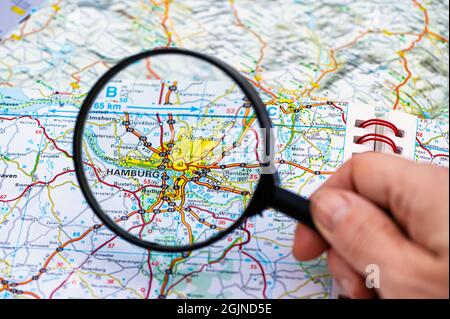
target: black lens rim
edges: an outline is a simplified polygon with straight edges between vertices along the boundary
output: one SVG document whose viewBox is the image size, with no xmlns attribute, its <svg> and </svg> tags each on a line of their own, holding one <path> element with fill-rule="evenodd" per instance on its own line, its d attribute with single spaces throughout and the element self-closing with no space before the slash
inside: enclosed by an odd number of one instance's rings
<svg viewBox="0 0 450 319">
<path fill-rule="evenodd" d="M 237 228 L 249 217 L 260 214 L 269 206 L 277 184 L 277 177 L 276 172 L 273 168 L 273 173 L 262 174 L 258 185 L 247 209 L 237 221 L 228 229 L 219 233 L 205 241 L 191 245 L 175 246 L 165 246 L 138 239 L 130 234 L 111 220 L 103 211 L 91 191 L 84 170 L 82 154 L 82 146 L 84 127 L 89 112 L 98 95 L 108 82 L 124 69 L 130 65 L 142 59 L 157 55 L 172 54 L 180 54 L 196 58 L 212 64 L 217 67 L 237 83 L 240 88 L 247 97 L 255 110 L 259 123 L 264 130 L 265 155 L 268 160 L 266 165 L 271 166 L 274 162 L 274 146 L 271 142 L 272 130 L 271 121 L 265 106 L 255 89 L 239 72 L 219 59 L 199 52 L 178 48 L 160 48 L 143 52 L 124 59 L 104 74 L 97 82 L 86 97 L 82 105 L 76 121 L 73 143 L 73 157 L 77 179 L 82 192 L 90 207 L 103 223 L 107 227 L 117 235 L 130 243 L 143 248 L 156 251 L 172 253 L 179 252 L 187 252 L 206 247 L 222 239 Z"/>
</svg>

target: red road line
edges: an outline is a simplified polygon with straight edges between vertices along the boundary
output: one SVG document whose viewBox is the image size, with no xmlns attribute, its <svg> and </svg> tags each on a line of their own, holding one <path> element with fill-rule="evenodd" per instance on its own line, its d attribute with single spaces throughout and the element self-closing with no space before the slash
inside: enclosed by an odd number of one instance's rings
<svg viewBox="0 0 450 319">
<path fill-rule="evenodd" d="M 396 99 L 394 103 L 393 108 L 394 110 L 398 108 L 398 106 L 400 99 L 400 89 L 408 82 L 412 75 L 409 69 L 407 60 L 406 59 L 402 54 L 400 57 L 402 61 L 404 68 L 407 73 L 407 75 L 403 81 L 395 87 Z"/>
<path fill-rule="evenodd" d="M 81 265 L 71 271 L 66 279 L 59 285 L 53 290 L 49 297 L 49 299 L 52 299 L 55 293 L 61 288 L 65 285 L 65 284 L 76 271 L 77 271 L 90 259 L 91 255 L 95 254 L 95 253 L 117 237 L 118 236 L 115 236 L 113 237 L 98 247 L 85 259 Z"/>
<path fill-rule="evenodd" d="M 156 79 L 160 80 L 160 76 L 154 71 L 152 70 L 151 65 L 150 58 L 147 58 L 146 61 L 146 66 L 147 70 L 149 73 L 148 78 L 151 79 L 151 77 L 152 77 Z"/>
<path fill-rule="evenodd" d="M 346 123 L 345 113 L 344 111 L 341 107 L 337 106 L 333 101 L 331 104 L 331 105 L 336 108 L 340 110 L 341 112 L 342 119 L 344 123 L 345 125 Z"/>
<path fill-rule="evenodd" d="M 68 157 L 72 157 L 68 152 L 62 149 L 57 145 L 55 140 L 49 136 L 44 126 L 43 126 L 38 118 L 35 118 L 31 116 L 17 116 L 10 118 L 0 117 L 1 120 L 14 120 L 22 118 L 28 118 L 37 122 L 39 128 L 42 129 L 45 136 L 48 140 L 52 142 L 52 143 L 56 149 L 62 152 Z"/>
<path fill-rule="evenodd" d="M 261 271 L 261 273 L 263 280 L 263 290 L 262 292 L 263 298 L 267 299 L 266 291 L 267 289 L 267 282 L 265 272 L 260 262 L 255 258 L 246 252 L 242 250 L 242 254 L 244 254 L 250 258 L 254 261 L 256 262 L 259 267 Z"/>
<path fill-rule="evenodd" d="M 148 256 L 147 257 L 147 262 L 149 269 L 149 282 L 145 299 L 149 299 L 150 294 L 153 280 L 153 269 L 152 271 L 150 256 L 151 252 L 149 249 L 147 252 Z"/>
<path fill-rule="evenodd" d="M 445 154 L 441 153 L 433 155 L 431 151 L 422 144 L 420 140 L 416 137 L 416 140 L 421 148 L 425 150 L 428 153 L 432 160 L 437 157 L 449 157 L 449 154 Z"/>
<path fill-rule="evenodd" d="M 161 87 L 159 99 L 159 105 L 161 105 L 163 96 L 164 88 L 165 88 L 165 84 L 163 83 L 162 82 Z"/>
<path fill-rule="evenodd" d="M 163 141 L 164 130 L 161 119 L 158 113 L 156 115 L 160 128 L 160 141 L 161 151 L 164 152 L 165 152 L 165 149 Z M 170 90 L 169 91 L 170 93 Z"/>
<path fill-rule="evenodd" d="M 202 208 L 195 206 L 191 205 L 187 207 L 191 208 L 190 209 L 194 208 L 201 211 L 211 214 L 215 219 L 222 219 L 227 220 L 231 222 L 233 222 L 237 221 L 229 218 L 223 217 L 218 216 L 217 214 Z"/>
<path fill-rule="evenodd" d="M 14 201 L 19 199 L 24 196 L 24 195 L 28 190 L 37 185 L 48 185 L 52 183 L 59 177 L 63 175 L 68 173 L 75 172 L 75 170 L 69 170 L 60 173 L 56 175 L 49 181 L 48 182 L 40 181 L 33 183 L 27 186 L 23 192 L 18 196 L 16 198 L 4 200 L 0 200 L 0 202 L 4 203 Z"/>
</svg>

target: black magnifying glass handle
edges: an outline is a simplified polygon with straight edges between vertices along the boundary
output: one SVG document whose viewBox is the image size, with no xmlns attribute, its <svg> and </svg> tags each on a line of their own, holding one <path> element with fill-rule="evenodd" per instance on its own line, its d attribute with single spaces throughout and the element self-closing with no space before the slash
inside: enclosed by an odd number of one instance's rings
<svg viewBox="0 0 450 319">
<path fill-rule="evenodd" d="M 273 200 L 271 207 L 293 218 L 299 222 L 304 224 L 313 230 L 318 231 L 313 221 L 311 211 L 311 203 L 310 201 L 280 187 L 276 187 L 275 190 Z"/>
</svg>

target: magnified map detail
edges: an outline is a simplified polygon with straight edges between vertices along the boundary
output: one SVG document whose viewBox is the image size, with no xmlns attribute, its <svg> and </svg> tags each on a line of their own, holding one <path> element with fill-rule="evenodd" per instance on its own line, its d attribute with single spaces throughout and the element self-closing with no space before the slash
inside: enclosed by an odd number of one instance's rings
<svg viewBox="0 0 450 319">
<path fill-rule="evenodd" d="M 204 241 L 229 228 L 241 217 L 260 179 L 260 154 L 263 153 L 262 130 L 258 128 L 254 111 L 247 99 L 232 81 L 212 81 L 208 82 L 152 80 L 130 81 L 130 73 L 137 74 L 132 66 L 131 70 L 126 69 L 117 76 L 128 80 L 115 80 L 107 84 L 90 109 L 84 129 L 84 169 L 94 197 L 108 217 L 122 228 L 140 239 L 165 246 L 177 246 L 190 245 Z M 202 65 L 202 72 L 213 67 Z"/>
</svg>

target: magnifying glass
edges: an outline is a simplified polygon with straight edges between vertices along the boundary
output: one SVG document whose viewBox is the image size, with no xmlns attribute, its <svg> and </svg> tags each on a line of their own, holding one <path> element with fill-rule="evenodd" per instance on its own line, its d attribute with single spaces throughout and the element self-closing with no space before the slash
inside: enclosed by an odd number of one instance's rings
<svg viewBox="0 0 450 319">
<path fill-rule="evenodd" d="M 249 217 L 259 215 L 267 208 L 273 208 L 314 229 L 308 200 L 279 187 L 279 182 L 274 163 L 275 151 L 270 119 L 264 104 L 251 84 L 234 69 L 216 58 L 184 49 L 166 48 L 141 53 L 125 59 L 102 76 L 86 97 L 77 119 L 74 138 L 74 159 L 77 178 L 87 202 L 105 226 L 127 241 L 144 248 L 164 252 L 187 252 L 207 246 L 223 238 L 238 227 Z"/>
</svg>

